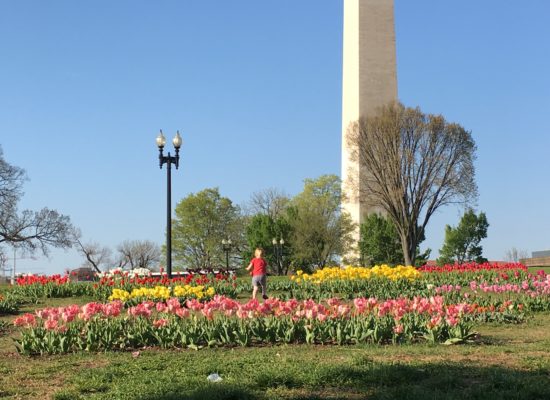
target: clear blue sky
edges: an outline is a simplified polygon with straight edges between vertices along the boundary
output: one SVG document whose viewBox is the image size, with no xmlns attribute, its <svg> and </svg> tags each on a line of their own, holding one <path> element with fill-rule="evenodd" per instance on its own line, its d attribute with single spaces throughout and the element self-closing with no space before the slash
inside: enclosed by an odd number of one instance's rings
<svg viewBox="0 0 550 400">
<path fill-rule="evenodd" d="M 252 191 L 275 186 L 292 195 L 300 191 L 303 179 L 329 173 L 340 174 L 341 108 L 342 0 L 290 0 L 72 1 L 0 1 L 0 144 L 9 163 L 26 168 L 29 178 L 21 208 L 37 209 L 47 206 L 69 215 L 87 239 L 113 247 L 127 239 L 149 239 L 162 244 L 165 225 L 165 170 L 159 170 L 154 140 L 160 127 L 170 139 L 178 128 L 184 139 L 181 168 L 173 174 L 173 202 L 206 187 L 218 186 L 223 194 L 239 204 L 248 200 Z M 543 0 L 517 2 L 465 0 L 458 2 L 395 0 L 399 98 L 407 105 L 441 114 L 471 130 L 478 146 L 477 180 L 480 190 L 478 209 L 486 212 L 490 225 L 488 238 L 483 242 L 486 257 L 500 260 L 511 246 L 530 251 L 550 248 L 550 187 L 548 183 L 550 144 L 550 2 Z M 51 259 L 17 260 L 22 271 L 49 273 L 79 266 L 82 259 L 72 251 L 53 251 Z M 450 207 L 433 217 L 423 246 L 437 251 L 442 243 L 445 224 L 456 225 L 462 210 Z"/>
</svg>

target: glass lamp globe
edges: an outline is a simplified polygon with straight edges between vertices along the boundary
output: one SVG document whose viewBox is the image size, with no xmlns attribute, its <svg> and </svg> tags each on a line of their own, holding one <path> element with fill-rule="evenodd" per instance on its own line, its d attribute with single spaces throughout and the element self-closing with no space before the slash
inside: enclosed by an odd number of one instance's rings
<svg viewBox="0 0 550 400">
<path fill-rule="evenodd" d="M 164 146 L 166 142 L 166 139 L 163 134 L 161 129 L 160 132 L 157 138 L 156 139 L 156 143 L 159 148 L 165 147 Z"/>
<path fill-rule="evenodd" d="M 176 149 L 179 149 L 181 146 L 183 141 L 180 135 L 179 131 L 178 130 L 174 138 L 173 139 L 173 144 Z"/>
</svg>

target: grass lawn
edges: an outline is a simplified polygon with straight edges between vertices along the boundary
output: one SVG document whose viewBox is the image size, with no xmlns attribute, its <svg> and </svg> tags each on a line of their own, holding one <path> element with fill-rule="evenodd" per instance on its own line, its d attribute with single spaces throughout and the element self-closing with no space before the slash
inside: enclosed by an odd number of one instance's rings
<svg viewBox="0 0 550 400">
<path fill-rule="evenodd" d="M 300 345 L 192 350 L 170 350 L 146 349 L 135 355 L 129 352 L 35 357 L 21 357 L 16 352 L 11 339 L 19 334 L 11 328 L 0 334 L 0 399 L 137 399 L 141 400 L 204 399 L 457 399 L 550 399 L 550 314 L 538 313 L 522 325 L 482 325 L 477 328 L 482 337 L 477 344 L 456 346 L 430 345 L 425 344 L 398 346 L 348 346 L 340 347 Z M 57 306 L 77 302 L 83 305 L 89 298 L 49 299 L 47 305 Z M 216 371 L 224 380 L 219 383 L 208 383 L 207 376 Z M 1 317 L 4 322 L 14 317 Z M 29 306 L 27 311 L 37 307 Z"/>
</svg>

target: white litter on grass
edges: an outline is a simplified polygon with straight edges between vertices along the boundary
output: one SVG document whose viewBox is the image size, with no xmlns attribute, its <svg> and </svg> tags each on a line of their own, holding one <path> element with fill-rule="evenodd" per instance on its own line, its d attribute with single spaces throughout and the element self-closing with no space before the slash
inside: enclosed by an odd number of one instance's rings
<svg viewBox="0 0 550 400">
<path fill-rule="evenodd" d="M 222 381 L 221 375 L 220 377 L 217 373 L 211 373 L 207 378 L 208 381 L 216 383 Z"/>
</svg>

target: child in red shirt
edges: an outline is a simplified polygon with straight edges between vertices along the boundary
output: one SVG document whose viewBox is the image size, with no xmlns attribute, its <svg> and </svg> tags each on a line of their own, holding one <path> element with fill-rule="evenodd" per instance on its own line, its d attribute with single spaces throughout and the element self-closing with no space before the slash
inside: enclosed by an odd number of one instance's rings
<svg viewBox="0 0 550 400">
<path fill-rule="evenodd" d="M 266 278 L 267 274 L 267 263 L 263 256 L 263 249 L 259 248 L 255 248 L 255 256 L 250 262 L 250 263 L 246 269 L 251 272 L 252 278 L 252 283 L 253 287 L 252 298 L 255 299 L 256 297 L 258 286 L 262 288 L 262 297 L 264 300 L 268 298 L 267 295 Z"/>
</svg>

